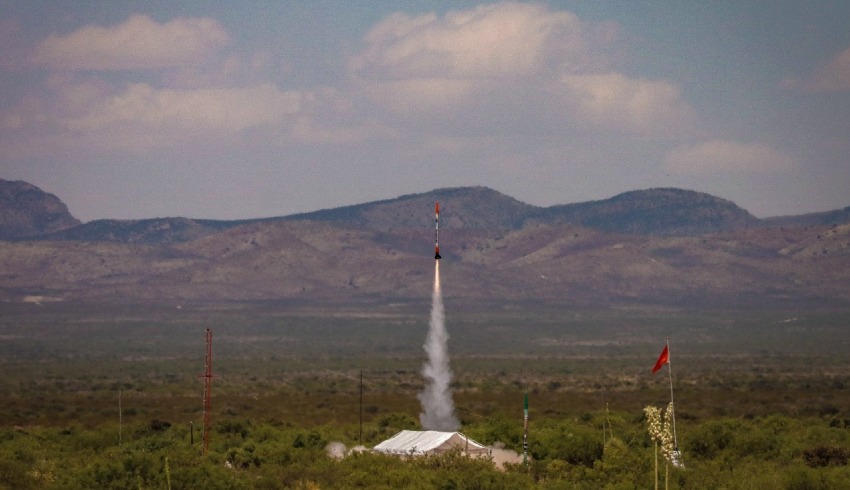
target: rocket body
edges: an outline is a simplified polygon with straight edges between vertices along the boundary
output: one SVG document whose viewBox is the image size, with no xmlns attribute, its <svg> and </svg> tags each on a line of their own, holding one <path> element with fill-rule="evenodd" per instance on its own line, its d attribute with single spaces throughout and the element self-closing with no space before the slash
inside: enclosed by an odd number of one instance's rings
<svg viewBox="0 0 850 490">
<path fill-rule="evenodd" d="M 439 202 L 437 202 L 435 208 L 435 259 L 437 260 L 441 259 L 439 248 Z"/>
</svg>

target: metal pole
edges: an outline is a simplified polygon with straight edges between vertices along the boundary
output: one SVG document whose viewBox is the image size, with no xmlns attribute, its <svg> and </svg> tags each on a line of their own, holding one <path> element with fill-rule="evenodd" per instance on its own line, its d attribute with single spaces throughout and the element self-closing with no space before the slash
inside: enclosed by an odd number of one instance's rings
<svg viewBox="0 0 850 490">
<path fill-rule="evenodd" d="M 668 355 L 667 363 L 670 386 L 671 400 L 671 409 L 672 425 L 674 440 L 674 451 L 678 453 L 676 459 L 679 464 L 680 462 L 681 454 L 679 451 L 676 428 L 675 417 L 675 407 L 673 395 L 673 387 L 672 370 L 671 357 L 669 347 L 669 337 L 667 337 L 666 344 Z"/>
<path fill-rule="evenodd" d="M 206 457 L 209 445 L 211 421 L 211 380 L 213 376 L 212 371 L 212 331 L 208 328 L 206 331 L 206 345 L 205 368 L 204 414 L 203 454 Z"/>
<path fill-rule="evenodd" d="M 359 396 L 359 443 L 362 447 L 363 442 L 362 439 L 363 417 L 363 373 L 361 369 L 360 373 Z"/>
</svg>

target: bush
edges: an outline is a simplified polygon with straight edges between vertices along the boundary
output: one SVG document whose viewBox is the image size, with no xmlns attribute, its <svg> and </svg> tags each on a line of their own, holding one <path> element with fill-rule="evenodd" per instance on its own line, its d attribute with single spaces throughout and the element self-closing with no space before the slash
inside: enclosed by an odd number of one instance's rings
<svg viewBox="0 0 850 490">
<path fill-rule="evenodd" d="M 834 487 L 830 486 L 823 476 L 810 469 L 804 468 L 795 468 L 788 472 L 786 480 L 786 486 L 787 490 L 830 490 Z"/>
<path fill-rule="evenodd" d="M 833 466 L 842 466 L 847 465 L 850 452 L 846 449 L 835 446 L 817 446 L 817 447 L 804 451 L 803 456 L 805 461 L 808 466 L 813 468 L 818 467 Z"/>
<path fill-rule="evenodd" d="M 166 430 L 171 427 L 171 423 L 166 421 L 162 421 L 158 419 L 153 419 L 150 423 L 149 427 L 152 431 L 157 432 L 161 432 Z"/>
<path fill-rule="evenodd" d="M 540 460 L 551 459 L 558 459 L 563 460 L 573 465 L 581 465 L 592 467 L 595 461 L 602 459 L 603 449 L 600 434 L 595 429 L 582 426 L 566 425 L 544 428 L 536 432 L 530 443 L 530 451 L 533 457 Z"/>
<path fill-rule="evenodd" d="M 723 420 L 706 422 L 689 434 L 687 447 L 688 451 L 697 456 L 707 459 L 714 458 L 720 452 L 731 446 L 735 438 L 736 434 L 740 429 L 740 425 L 737 421 Z"/>
<path fill-rule="evenodd" d="M 321 449 L 327 445 L 327 441 L 325 441 L 317 431 L 313 430 L 308 433 L 298 433 L 292 444 L 294 448 Z"/>
</svg>

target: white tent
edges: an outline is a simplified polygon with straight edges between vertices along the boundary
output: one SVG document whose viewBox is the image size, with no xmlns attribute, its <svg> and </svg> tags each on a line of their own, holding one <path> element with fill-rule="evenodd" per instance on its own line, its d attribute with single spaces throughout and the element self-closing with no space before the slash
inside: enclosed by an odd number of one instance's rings
<svg viewBox="0 0 850 490">
<path fill-rule="evenodd" d="M 401 456 L 419 456 L 427 454 L 440 454 L 458 448 L 464 454 L 476 456 L 485 456 L 490 455 L 490 449 L 458 432 L 426 431 L 419 431 L 403 430 L 391 438 L 384 441 L 374 447 L 373 451 Z"/>
</svg>

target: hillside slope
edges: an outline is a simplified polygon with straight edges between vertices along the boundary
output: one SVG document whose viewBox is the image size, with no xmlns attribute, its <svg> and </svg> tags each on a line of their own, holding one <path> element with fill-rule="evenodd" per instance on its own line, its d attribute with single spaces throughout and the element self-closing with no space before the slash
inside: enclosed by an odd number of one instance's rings
<svg viewBox="0 0 850 490">
<path fill-rule="evenodd" d="M 441 202 L 441 227 L 459 232 L 481 230 L 516 230 L 528 224 L 568 224 L 614 233 L 669 236 L 697 236 L 760 227 L 783 226 L 812 226 L 850 222 L 850 208 L 796 217 L 790 216 L 760 220 L 731 202 L 708 194 L 680 189 L 668 188 L 631 191 L 603 200 L 553 206 L 545 208 L 530 205 L 485 187 L 459 187 L 433 190 L 425 193 L 405 195 L 397 198 L 286 216 L 231 221 L 203 220 L 182 217 L 154 218 L 139 220 L 97 220 L 82 224 L 72 218 L 63 220 L 53 219 L 53 226 L 7 228 L 5 239 L 71 240 L 155 244 L 182 243 L 246 224 L 285 221 L 314 221 L 361 228 L 385 233 L 410 232 L 432 228 L 434 202 Z M 21 204 L 5 204 L 7 215 L 20 214 Z M 55 207 L 65 211 L 64 204 L 51 195 Z M 30 213 L 30 221 L 45 220 Z"/>
<path fill-rule="evenodd" d="M 709 195 L 675 189 L 653 189 L 623 194 L 607 200 L 547 208 L 533 207 L 485 187 L 446 189 L 302 215 L 246 221 L 218 221 L 166 218 L 143 220 L 101 220 L 38 235 L 39 240 L 0 241 L 0 301 L 169 302 L 295 301 L 313 304 L 337 305 L 351 302 L 373 304 L 417 304 L 428 299 L 433 279 L 433 202 L 441 201 L 441 269 L 447 299 L 469 308 L 546 302 L 566 305 L 682 307 L 716 306 L 741 307 L 850 307 L 850 223 L 799 227 L 767 227 L 732 203 Z"/>
<path fill-rule="evenodd" d="M 441 269 L 446 297 L 467 307 L 539 302 L 606 307 L 638 304 L 670 307 L 705 306 L 763 307 L 771 305 L 850 306 L 850 228 L 756 229 L 704 237 L 672 237 L 621 235 L 568 225 L 536 225 L 513 230 L 477 230 L 446 234 Z M 434 268 L 429 232 L 381 232 L 312 221 L 287 221 L 243 225 L 181 244 L 161 245 L 63 241 L 7 242 L 0 249 L 0 297 L 3 301 L 46 300 L 116 302 L 148 302 L 292 300 L 317 304 L 372 303 L 377 304 L 423 302 L 429 297 Z"/>
<path fill-rule="evenodd" d="M 425 193 L 405 195 L 398 198 L 290 216 L 286 219 L 301 220 L 324 221 L 362 227 L 382 231 L 429 228 L 433 226 L 433 211 L 435 202 L 441 202 L 441 223 L 444 227 L 459 229 L 511 229 L 518 228 L 529 214 L 540 208 L 522 202 L 486 187 L 459 187 L 439 189 Z"/>
<path fill-rule="evenodd" d="M 80 221 L 72 216 L 65 205 L 59 198 L 23 181 L 9 181 L 0 179 L 0 240 L 15 239 L 35 236 L 66 229 L 79 225 Z"/>
<path fill-rule="evenodd" d="M 604 200 L 555 206 L 541 210 L 535 217 L 542 222 L 573 224 L 610 232 L 646 235 L 699 235 L 722 232 L 758 226 L 760 220 L 731 202 L 705 193 L 673 188 L 660 188 L 627 192 Z"/>
</svg>

